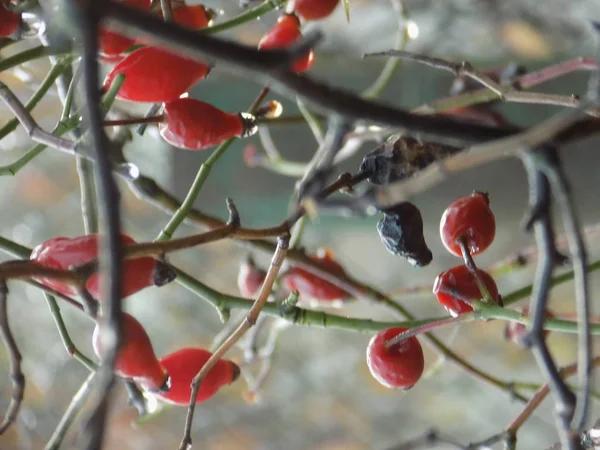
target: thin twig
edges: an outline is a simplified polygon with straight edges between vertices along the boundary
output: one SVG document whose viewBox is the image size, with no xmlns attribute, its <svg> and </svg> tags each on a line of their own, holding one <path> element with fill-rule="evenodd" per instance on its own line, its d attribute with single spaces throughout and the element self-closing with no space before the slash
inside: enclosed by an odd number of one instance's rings
<svg viewBox="0 0 600 450">
<path fill-rule="evenodd" d="M 71 154 L 76 154 L 76 144 L 70 140 L 56 136 L 43 130 L 37 123 L 23 104 L 4 83 L 0 82 L 0 96 L 4 102 L 23 127 L 32 140 Z"/>
<path fill-rule="evenodd" d="M 498 83 L 484 73 L 475 69 L 471 64 L 465 61 L 458 63 L 438 58 L 422 55 L 400 50 L 391 50 L 387 51 L 367 54 L 363 57 L 374 56 L 380 56 L 397 57 L 417 62 L 438 69 L 448 71 L 459 77 L 466 77 L 472 79 L 496 94 L 498 100 L 506 102 L 549 105 L 569 107 L 573 108 L 580 106 L 580 100 L 575 96 L 569 96 L 541 93 L 520 91 L 516 90 L 511 86 L 504 86 Z M 585 111 L 588 114 L 596 117 L 600 116 L 600 112 L 595 108 L 591 108 Z M 419 112 L 430 112 L 423 108 L 419 108 Z"/>
<path fill-rule="evenodd" d="M 58 304 L 53 296 L 45 293 L 44 295 L 49 308 L 54 319 L 62 341 L 68 355 L 72 356 L 89 370 L 94 372 L 97 368 L 97 365 L 80 351 L 77 348 L 74 344 L 68 332 Z"/>
<path fill-rule="evenodd" d="M 263 283 L 258 293 L 255 301 L 242 322 L 219 347 L 206 362 L 200 371 L 194 378 L 192 382 L 192 388 L 184 432 L 184 435 L 179 447 L 180 450 L 187 450 L 191 444 L 191 429 L 195 408 L 196 399 L 201 382 L 211 369 L 226 352 L 243 336 L 245 332 L 255 324 L 257 319 L 271 292 L 273 284 L 278 274 L 285 257 L 288 248 L 289 240 L 289 235 L 278 239 L 277 247 L 272 257 L 271 263 Z"/>
<path fill-rule="evenodd" d="M 90 388 L 96 376 L 96 372 L 91 372 L 86 379 L 77 392 L 72 398 L 70 403 L 58 424 L 50 439 L 44 449 L 47 450 L 58 450 L 60 447 L 64 439 L 69 428 L 75 420 L 77 416 L 80 412 L 86 401 L 92 392 Z"/>
<path fill-rule="evenodd" d="M 0 425 L 0 435 L 2 435 L 14 422 L 18 414 L 23 398 L 25 386 L 25 377 L 21 370 L 21 362 L 22 358 L 11 331 L 8 318 L 7 302 L 8 290 L 5 279 L 0 279 L 0 335 L 7 351 L 10 363 L 10 377 L 13 385 L 12 396 L 3 421 Z"/>
<path fill-rule="evenodd" d="M 551 280 L 555 259 L 555 238 L 551 221 L 550 196 L 551 192 L 547 177 L 537 167 L 535 158 L 540 158 L 539 153 L 535 152 L 524 152 L 522 158 L 529 178 L 530 194 L 530 217 L 529 222 L 533 228 L 538 245 L 539 261 L 534 280 L 532 294 L 529 307 L 531 322 L 527 335 L 523 339 L 524 344 L 530 348 L 542 373 L 547 380 L 555 401 L 557 428 L 563 448 L 575 450 L 579 447 L 577 434 L 573 432 L 570 426 L 575 406 L 575 397 L 563 381 L 546 344 L 543 333 L 543 327 Z"/>
<path fill-rule="evenodd" d="M 303 177 L 297 184 L 297 204 L 299 205 L 305 200 L 311 201 L 318 200 L 315 196 L 323 191 L 325 186 L 326 181 L 332 170 L 333 159 L 342 146 L 345 135 L 348 130 L 348 124 L 339 117 L 335 117 L 330 120 L 329 127 L 323 142 L 311 160 Z"/>
<path fill-rule="evenodd" d="M 543 169 L 553 189 L 553 193 L 559 207 L 567 238 L 574 274 L 576 309 L 579 326 L 578 343 L 579 384 L 580 388 L 576 405 L 576 412 L 573 426 L 581 431 L 585 426 L 589 407 L 589 396 L 592 380 L 591 349 L 590 324 L 589 319 L 592 314 L 587 273 L 587 254 L 578 218 L 574 206 L 574 202 L 564 172 L 556 157 L 546 157 L 543 162 Z"/>
</svg>

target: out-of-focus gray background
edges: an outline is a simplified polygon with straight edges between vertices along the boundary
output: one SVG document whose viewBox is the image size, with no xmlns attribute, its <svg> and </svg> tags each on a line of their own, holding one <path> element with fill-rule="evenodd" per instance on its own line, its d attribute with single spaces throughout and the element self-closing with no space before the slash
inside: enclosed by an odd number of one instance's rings
<svg viewBox="0 0 600 450">
<path fill-rule="evenodd" d="M 198 407 L 193 431 L 194 449 L 302 450 L 381 449 L 419 434 L 433 426 L 465 443 L 485 438 L 501 430 L 522 408 L 502 392 L 472 379 L 455 366 L 445 365 L 406 393 L 383 389 L 370 377 L 365 361 L 365 347 L 371 335 L 341 331 L 291 327 L 283 332 L 275 354 L 272 373 L 255 405 L 244 401 L 245 384 L 241 380 Z M 520 60 L 533 68 L 581 55 L 593 55 L 593 36 L 588 20 L 600 18 L 600 4 L 593 1 L 410 0 L 405 3 L 420 33 L 407 49 L 457 60 L 467 59 L 482 69 Z M 438 238 L 439 216 L 450 201 L 475 189 L 490 192 L 499 227 L 495 244 L 476 260 L 485 267 L 533 242 L 519 227 L 527 202 L 527 187 L 519 161 L 507 159 L 463 174 L 414 199 L 424 215 L 426 236 L 435 258 L 428 268 L 417 270 L 384 251 L 374 227 L 378 217 L 351 219 L 322 217 L 307 229 L 304 244 L 311 250 L 329 245 L 350 274 L 385 291 L 430 284 L 438 273 L 458 262 L 443 250 Z M 16 282 L 10 284 L 9 318 L 24 358 L 23 368 L 27 378 L 26 398 L 16 425 L 0 439 L 1 449 L 42 449 L 69 401 L 86 376 L 86 370 L 65 353 L 41 292 Z M 14 177 L 0 178 L 0 234 L 30 247 L 55 235 L 74 236 L 82 234 L 77 176 L 72 158 L 48 150 Z M 340 7 L 330 19 L 310 25 L 324 29 L 328 38 L 318 51 L 313 76 L 359 91 L 370 84 L 379 73 L 383 60 L 360 60 L 363 52 L 391 48 L 398 23 L 388 0 L 350 1 L 352 21 L 348 24 Z M 199 197 L 197 207 L 224 218 L 224 197 L 233 197 L 247 226 L 272 225 L 285 217 L 295 180 L 244 165 L 241 153 L 245 143 L 238 142 L 222 157 Z M 160 289 L 148 289 L 128 299 L 125 307 L 145 325 L 160 356 L 183 346 L 208 346 L 222 326 L 214 310 L 175 283 Z M 504 380 L 540 382 L 532 357 L 524 350 L 502 340 L 502 323 L 465 324 L 456 335 L 448 328 L 438 332 L 461 356 Z M 131 426 L 136 413 L 126 405 L 126 392 L 119 386 L 108 426 L 107 449 L 175 449 L 182 433 L 185 409 L 170 407 L 145 424 Z M 127 157 L 182 199 L 207 152 L 194 153 L 169 149 L 151 128 L 143 139 L 138 139 L 126 147 Z M 172 255 L 172 261 L 211 286 L 236 295 L 236 270 L 246 251 L 227 241 Z M 589 140 L 561 151 L 585 225 L 599 221 L 596 140 Z M 445 94 L 452 78 L 426 68 L 405 63 L 385 92 L 384 101 L 408 108 Z M 231 111 L 246 109 L 261 86 L 218 69 L 199 84 L 191 94 Z M 123 183 L 123 229 L 140 241 L 154 239 L 169 217 L 134 196 Z M 551 402 L 547 400 L 519 433 L 520 449 L 542 449 L 555 442 Z M 307 162 L 316 146 L 306 126 L 274 128 L 273 137 L 286 158 Z M 62 310 L 77 347 L 90 356 L 93 323 L 67 306 Z M 531 125 L 555 112 L 556 108 L 512 105 L 502 108 L 516 124 Z M 27 65 L 33 81 L 22 84 L 13 73 L 2 73 L 0 77 L 24 99 L 29 97 L 49 66 L 39 63 Z M 0 164 L 11 162 L 31 145 L 22 130 L 0 141 Z M 557 361 L 564 365 L 575 361 L 575 336 L 554 334 L 548 340 Z M 539 88 L 553 93 L 584 94 L 588 74 L 576 74 Z M 247 43 L 256 43 L 278 15 L 273 12 L 260 21 L 242 27 L 229 35 Z M 442 311 L 431 295 L 404 297 L 403 304 L 421 317 L 439 316 Z M 50 128 L 57 120 L 61 106 L 53 93 L 35 110 L 35 117 Z M 370 304 L 356 303 L 337 313 L 379 319 L 391 319 L 388 311 Z M 552 308 L 562 314 L 574 310 L 570 284 L 553 290 Z M 497 279 L 502 294 L 531 282 L 531 268 Z M 6 409 L 10 396 L 6 353 L 0 350 L 0 412 Z M 237 1 L 207 2 L 225 11 L 222 20 L 240 12 Z M 592 260 L 598 257 L 598 246 L 593 238 L 588 240 Z M 427 369 L 434 366 L 437 356 L 426 348 Z M 198 231 L 186 224 L 178 230 L 179 237 Z M 597 303 L 598 277 L 592 275 L 592 292 Z M 360 156 L 344 165 L 349 171 L 357 168 Z M 295 114 L 295 105 L 285 100 L 285 113 Z M 594 420 L 600 416 L 600 404 L 594 401 Z M 2 109 L 2 121 L 9 120 L 9 112 Z M 241 358 L 237 349 L 229 357 Z"/>
</svg>

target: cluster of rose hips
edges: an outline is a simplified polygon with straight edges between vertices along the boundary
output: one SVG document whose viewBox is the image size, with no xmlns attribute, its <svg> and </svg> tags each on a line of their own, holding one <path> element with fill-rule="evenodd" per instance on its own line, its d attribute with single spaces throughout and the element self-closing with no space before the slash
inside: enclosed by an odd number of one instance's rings
<svg viewBox="0 0 600 450">
<path fill-rule="evenodd" d="M 107 63 L 117 63 L 104 80 L 104 90 L 108 89 L 118 75 L 123 74 L 125 78 L 116 98 L 132 102 L 163 103 L 158 127 L 162 138 L 175 147 L 190 150 L 200 150 L 215 146 L 233 137 L 248 137 L 256 132 L 257 115 L 242 112 L 234 114 L 227 113 L 203 101 L 186 97 L 187 93 L 192 86 L 209 74 L 211 66 L 203 62 L 189 59 L 153 45 L 145 39 L 132 39 L 102 27 L 100 31 L 100 57 Z M 263 37 L 258 44 L 258 50 L 288 48 L 302 37 L 300 16 L 307 20 L 315 20 L 327 17 L 335 8 L 340 0 L 299 0 L 294 3 L 294 12 L 283 14 L 276 23 Z M 201 5 L 190 6 L 182 4 L 173 7 L 173 21 L 183 27 L 198 30 L 209 26 L 215 13 Z M 303 72 L 309 69 L 314 61 L 314 52 L 311 50 L 292 64 L 291 69 L 296 72 Z M 151 0 L 120 0 L 129 6 L 146 11 L 151 11 Z M 280 113 L 280 107 L 263 110 L 262 115 L 267 116 Z M 142 46 L 129 53 L 131 46 Z"/>
<path fill-rule="evenodd" d="M 417 338 L 413 336 L 406 339 L 396 339 L 407 329 L 401 328 L 389 328 L 375 335 L 371 340 L 367 348 L 367 363 L 373 377 L 386 387 L 406 390 L 411 388 L 420 378 L 424 369 L 424 360 L 422 348 Z M 475 192 L 471 196 L 462 198 L 452 203 L 443 213 L 440 225 L 440 235 L 445 248 L 454 255 L 461 257 L 463 249 L 473 255 L 482 252 L 492 243 L 495 235 L 495 218 L 489 207 L 489 200 L 486 194 Z M 500 300 L 496 286 L 491 276 L 483 271 L 478 270 L 476 277 L 466 265 L 460 265 L 441 273 L 435 280 L 433 290 L 439 301 L 452 316 L 472 311 L 472 307 L 467 303 L 471 299 L 481 299 L 483 296 L 480 290 L 477 277 L 484 283 L 493 300 L 497 302 Z M 432 260 L 430 252 L 427 263 Z"/>
<path fill-rule="evenodd" d="M 468 260 L 487 249 L 495 238 L 495 217 L 491 210 L 488 194 L 475 192 L 469 196 L 461 198 L 450 204 L 443 213 L 440 224 L 440 237 L 446 249 L 455 256 Z M 412 336 L 407 339 L 401 337 L 406 328 L 391 328 L 382 331 L 374 336 L 369 343 L 367 350 L 367 363 L 373 377 L 386 387 L 406 390 L 411 388 L 420 378 L 424 369 L 423 351 L 417 338 Z M 474 311 L 469 301 L 486 299 L 502 306 L 502 302 L 495 282 L 491 275 L 473 265 L 461 264 L 445 271 L 438 275 L 433 284 L 433 291 L 439 303 L 454 317 Z M 403 256 L 407 256 L 407 247 L 410 243 L 404 243 L 403 239 L 408 239 L 411 235 L 406 233 L 406 223 L 417 224 L 415 235 L 418 239 L 416 244 L 417 254 L 425 255 L 427 264 L 431 259 L 431 254 L 426 247 L 422 238 L 422 222 L 420 214 L 414 205 L 407 203 L 388 210 L 378 226 L 383 242 L 392 253 L 398 254 L 396 247 L 401 246 Z M 505 328 L 505 337 L 516 342 L 526 333 L 525 325 L 510 321 Z M 402 240 L 386 229 L 401 222 L 405 228 L 398 232 Z M 522 312 L 525 316 L 528 311 L 525 307 Z M 546 312 L 547 317 L 552 317 L 551 312 Z"/>
<path fill-rule="evenodd" d="M 200 348 L 183 348 L 159 359 L 155 354 L 150 338 L 142 325 L 131 314 L 123 313 L 122 318 L 123 341 L 115 362 L 115 372 L 118 376 L 136 381 L 146 390 L 153 393 L 159 398 L 172 404 L 188 405 L 191 395 L 191 384 L 192 380 L 212 354 L 207 350 Z M 98 255 L 98 235 L 93 234 L 74 238 L 57 237 L 44 242 L 33 249 L 30 259 L 44 267 L 65 270 L 96 259 Z M 127 297 L 150 286 L 162 286 L 172 281 L 175 277 L 173 270 L 163 262 L 149 256 L 124 260 L 123 272 L 124 276 L 122 297 Z M 239 368 L 235 363 L 221 358 L 209 372 L 201 384 L 196 399 L 197 404 L 212 397 L 222 387 L 235 381 L 239 375 Z M 38 277 L 36 281 L 62 294 L 69 296 L 76 295 L 76 290 L 71 286 L 56 280 Z M 86 288 L 92 297 L 101 303 L 102 299 L 99 290 L 100 283 L 98 274 L 93 274 L 86 283 Z M 96 355 L 102 359 L 104 355 L 103 337 L 98 322 L 93 334 L 93 345 Z M 123 245 L 129 245 L 135 242 L 132 238 L 126 235 L 121 235 Z"/>
</svg>

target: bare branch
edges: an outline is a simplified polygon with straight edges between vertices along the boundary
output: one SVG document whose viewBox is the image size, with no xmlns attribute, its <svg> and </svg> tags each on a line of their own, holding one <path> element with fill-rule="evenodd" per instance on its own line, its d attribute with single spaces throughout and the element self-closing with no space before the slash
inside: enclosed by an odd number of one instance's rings
<svg viewBox="0 0 600 450">
<path fill-rule="evenodd" d="M 21 370 L 21 360 L 22 358 L 9 326 L 7 306 L 7 299 L 8 291 L 5 279 L 0 279 L 0 335 L 8 353 L 10 364 L 10 375 L 13 386 L 11 400 L 3 421 L 0 425 L 0 435 L 2 435 L 15 421 L 19 411 L 23 398 L 25 386 L 25 378 Z"/>
<path fill-rule="evenodd" d="M 272 257 L 270 266 L 265 279 L 258 293 L 255 301 L 242 322 L 238 326 L 230 335 L 215 351 L 192 381 L 192 388 L 184 432 L 184 435 L 178 450 L 187 450 L 191 445 L 191 429 L 195 408 L 196 399 L 202 380 L 219 360 L 245 333 L 250 328 L 255 324 L 258 317 L 271 292 L 273 284 L 278 274 L 288 249 L 289 241 L 289 235 L 278 238 L 277 247 Z"/>
</svg>

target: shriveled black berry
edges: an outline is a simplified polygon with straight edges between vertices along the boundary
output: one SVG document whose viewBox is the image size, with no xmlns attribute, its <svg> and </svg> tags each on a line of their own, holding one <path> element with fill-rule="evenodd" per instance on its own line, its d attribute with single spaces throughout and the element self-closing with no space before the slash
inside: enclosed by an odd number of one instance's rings
<svg viewBox="0 0 600 450">
<path fill-rule="evenodd" d="M 422 267 L 427 265 L 432 261 L 433 256 L 426 244 L 423 232 L 423 222 L 421 214 L 418 208 L 413 204 L 409 202 L 404 202 L 383 211 L 384 215 L 377 224 L 377 230 L 384 245 L 390 253 L 401 256 L 407 259 L 409 263 L 416 267 Z"/>
<path fill-rule="evenodd" d="M 461 150 L 455 147 L 424 142 L 409 136 L 393 135 L 383 145 L 366 155 L 362 160 L 359 171 L 367 176 L 371 184 L 384 185 L 405 179 L 433 163 Z"/>
</svg>

